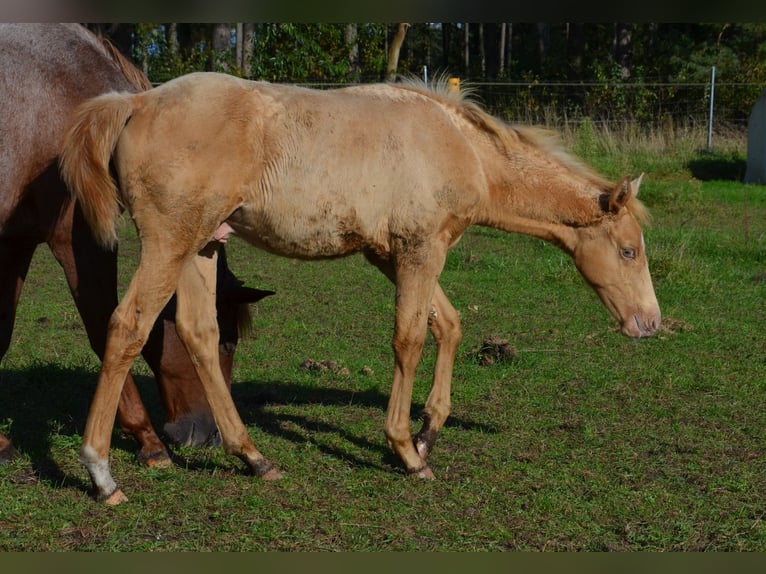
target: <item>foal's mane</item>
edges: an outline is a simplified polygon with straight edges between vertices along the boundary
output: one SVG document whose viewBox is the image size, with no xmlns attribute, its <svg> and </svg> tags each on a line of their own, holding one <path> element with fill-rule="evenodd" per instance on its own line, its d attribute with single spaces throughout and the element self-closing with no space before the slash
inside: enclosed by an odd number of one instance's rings
<svg viewBox="0 0 766 574">
<path fill-rule="evenodd" d="M 451 88 L 446 77 L 439 77 L 427 86 L 417 78 L 404 78 L 399 85 L 406 89 L 418 92 L 437 101 L 453 110 L 479 129 L 492 137 L 505 155 L 509 155 L 521 146 L 527 146 L 538 150 L 568 171 L 584 179 L 602 193 L 609 193 L 617 186 L 592 169 L 565 149 L 557 133 L 543 128 L 508 123 L 488 113 L 474 98 L 474 90 L 461 84 L 459 91 Z M 626 206 L 641 224 L 649 222 L 648 209 L 634 195 Z"/>
</svg>

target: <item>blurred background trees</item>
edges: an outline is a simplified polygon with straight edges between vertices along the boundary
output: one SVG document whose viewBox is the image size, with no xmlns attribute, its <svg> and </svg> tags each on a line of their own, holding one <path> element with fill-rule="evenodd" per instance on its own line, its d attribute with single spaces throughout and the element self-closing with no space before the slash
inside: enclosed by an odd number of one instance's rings
<svg viewBox="0 0 766 574">
<path fill-rule="evenodd" d="M 766 24 L 552 23 L 452 23 L 347 23 L 325 24 L 258 23 L 182 23 L 86 24 L 93 30 L 108 37 L 146 72 L 152 82 L 159 83 L 194 70 L 218 70 L 248 78 L 280 82 L 319 84 L 384 81 L 395 73 L 422 77 L 455 76 L 474 84 L 493 84 L 497 88 L 483 90 L 492 105 L 498 94 L 508 93 L 502 86 L 514 85 L 513 95 L 528 111 L 554 106 L 558 113 L 593 115 L 593 109 L 615 116 L 658 118 L 657 100 L 662 99 L 665 112 L 676 114 L 687 98 L 703 98 L 714 65 L 718 81 L 740 89 L 716 92 L 717 103 L 733 117 L 745 118 L 766 83 Z"/>
</svg>

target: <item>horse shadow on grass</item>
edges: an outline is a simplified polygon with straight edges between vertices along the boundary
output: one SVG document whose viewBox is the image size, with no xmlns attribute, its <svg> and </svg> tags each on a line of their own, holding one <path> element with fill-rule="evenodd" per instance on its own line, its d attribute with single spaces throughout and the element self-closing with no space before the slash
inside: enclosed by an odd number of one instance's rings
<svg viewBox="0 0 766 574">
<path fill-rule="evenodd" d="M 244 424 L 255 426 L 261 431 L 300 445 L 310 442 L 322 452 L 356 466 L 403 471 L 399 461 L 387 446 L 383 437 L 383 425 L 389 395 L 375 388 L 358 391 L 325 387 L 319 380 L 315 386 L 301 385 L 283 381 L 249 381 L 233 384 L 232 395 Z M 98 374 L 85 368 L 68 368 L 53 364 L 40 364 L 24 370 L 0 370 L 0 426 L 13 442 L 19 452 L 28 457 L 37 480 L 89 490 L 89 482 L 61 467 L 51 454 L 55 440 L 71 441 L 73 450 L 78 450 Z M 319 420 L 315 406 L 347 406 L 379 412 L 381 440 L 374 442 L 349 432 L 341 426 Z M 161 429 L 164 418 L 163 408 L 153 377 L 134 376 L 138 389 L 156 429 Z M 311 438 L 316 432 L 333 434 L 363 451 L 378 453 L 379 464 L 362 459 L 340 446 L 334 446 Z M 445 426 L 490 433 L 497 433 L 497 428 L 450 415 Z M 187 460 L 163 438 L 168 446 L 175 464 L 197 471 L 210 463 Z M 133 439 L 118 431 L 112 437 L 112 448 L 135 452 L 138 446 Z M 271 406 L 288 405 L 299 409 L 288 414 L 276 412 Z M 422 403 L 412 402 L 413 418 L 417 418 L 423 407 Z M 279 452 L 266 452 L 267 456 L 279 466 Z M 311 410 L 311 415 L 299 412 L 302 405 Z"/>
</svg>

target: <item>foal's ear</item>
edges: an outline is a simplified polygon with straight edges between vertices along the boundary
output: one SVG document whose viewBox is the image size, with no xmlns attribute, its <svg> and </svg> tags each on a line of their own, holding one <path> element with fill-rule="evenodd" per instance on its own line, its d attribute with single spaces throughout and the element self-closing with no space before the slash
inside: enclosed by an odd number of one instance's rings
<svg viewBox="0 0 766 574">
<path fill-rule="evenodd" d="M 617 212 L 627 204 L 631 197 L 637 197 L 639 190 L 640 184 L 644 174 L 642 173 L 639 177 L 631 181 L 629 176 L 624 176 L 621 180 L 611 192 L 608 199 L 608 211 L 613 213 Z"/>
</svg>

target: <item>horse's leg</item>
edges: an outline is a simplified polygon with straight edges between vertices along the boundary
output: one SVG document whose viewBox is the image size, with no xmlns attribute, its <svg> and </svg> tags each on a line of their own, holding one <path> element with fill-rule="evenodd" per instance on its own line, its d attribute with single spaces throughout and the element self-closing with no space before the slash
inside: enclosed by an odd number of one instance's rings
<svg viewBox="0 0 766 574">
<path fill-rule="evenodd" d="M 16 310 L 30 264 L 37 244 L 33 242 L 15 242 L 8 238 L 0 238 L 0 359 L 4 356 L 10 346 L 16 314 Z"/>
<path fill-rule="evenodd" d="M 215 304 L 217 247 L 210 243 L 200 254 L 192 258 L 182 270 L 177 289 L 176 329 L 191 356 L 217 424 L 225 452 L 236 456 L 246 463 L 254 474 L 266 480 L 273 480 L 281 477 L 281 473 L 256 449 L 237 411 L 220 367 L 218 345 L 219 335 Z"/>
<path fill-rule="evenodd" d="M 118 504 L 126 499 L 125 495 L 118 489 L 111 475 L 108 458 L 112 431 L 120 397 L 126 377 L 133 362 L 140 352 L 155 321 L 176 287 L 184 261 L 177 251 L 181 246 L 169 250 L 169 243 L 163 239 L 159 240 L 160 247 L 152 249 L 142 245 L 141 261 L 122 300 L 114 311 L 110 320 L 102 367 L 83 435 L 80 459 L 86 467 L 99 497 L 105 500 L 107 504 Z"/>
<path fill-rule="evenodd" d="M 99 358 L 103 360 L 109 319 L 117 304 L 117 252 L 103 250 L 96 242 L 78 210 L 70 203 L 58 221 L 48 243 L 53 254 L 63 269 L 75 303 L 81 317 L 92 348 Z M 128 371 L 118 405 L 118 420 L 123 430 L 139 443 L 138 460 L 148 466 L 169 466 L 171 462 L 168 452 L 153 427 L 132 375 Z"/>
<path fill-rule="evenodd" d="M 444 424 L 449 414 L 451 403 L 450 399 L 452 375 L 455 357 L 462 337 L 459 315 L 447 298 L 440 286 L 436 284 L 428 321 L 429 326 L 437 345 L 437 354 L 432 387 L 424 409 L 424 420 L 422 428 L 415 438 L 415 446 L 421 458 L 426 459 L 434 444 L 438 433 Z"/>
<path fill-rule="evenodd" d="M 10 346 L 18 302 L 35 248 L 37 243 L 17 242 L 12 241 L 8 238 L 0 238 L 0 360 L 4 356 Z M 9 460 L 16 454 L 16 450 L 9 439 L 0 433 L 0 463 Z"/>
<path fill-rule="evenodd" d="M 395 364 L 392 388 L 388 406 L 385 427 L 385 433 L 390 446 L 403 462 L 408 473 L 424 478 L 433 478 L 433 473 L 415 448 L 410 429 L 410 413 L 412 392 L 416 368 L 420 360 L 427 332 L 428 317 L 439 273 L 443 260 L 437 251 L 412 256 L 420 261 L 420 266 L 410 269 L 405 263 L 396 267 L 396 311 L 393 341 Z"/>
<path fill-rule="evenodd" d="M 459 315 L 449 301 L 437 282 L 428 317 L 428 325 L 437 345 L 437 354 L 432 387 L 424 409 L 424 420 L 422 428 L 413 440 L 418 454 L 425 460 L 432 449 L 439 431 L 449 415 L 451 402 L 450 403 L 451 382 L 455 356 L 462 337 Z M 366 258 L 396 285 L 396 274 L 389 260 L 381 259 L 373 253 L 366 253 Z"/>
</svg>

